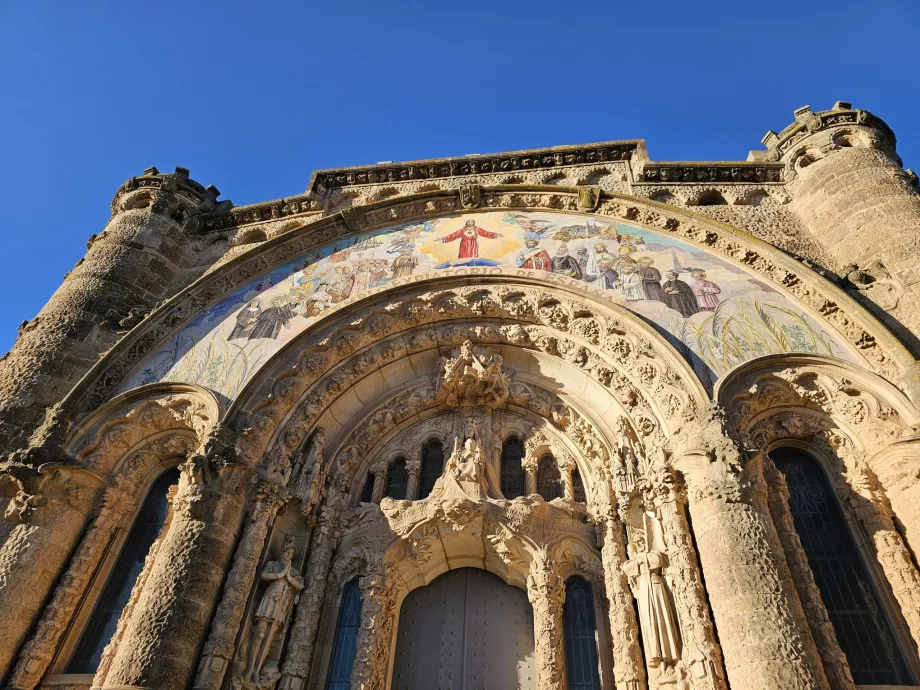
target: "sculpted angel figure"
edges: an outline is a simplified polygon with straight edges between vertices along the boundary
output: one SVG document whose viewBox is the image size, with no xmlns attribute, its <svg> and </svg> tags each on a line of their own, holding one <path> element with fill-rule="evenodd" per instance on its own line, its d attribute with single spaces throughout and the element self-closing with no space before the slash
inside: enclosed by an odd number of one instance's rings
<svg viewBox="0 0 920 690">
<path fill-rule="evenodd" d="M 276 635 L 284 626 L 293 605 L 297 603 L 300 593 L 304 587 L 304 581 L 298 569 L 293 565 L 292 560 L 296 550 L 293 541 L 289 541 L 285 544 L 279 560 L 267 562 L 261 573 L 261 579 L 268 584 L 255 614 L 255 630 L 250 650 L 249 663 L 243 678 L 244 683 L 254 683 L 257 687 L 261 685 L 260 675 Z"/>
</svg>

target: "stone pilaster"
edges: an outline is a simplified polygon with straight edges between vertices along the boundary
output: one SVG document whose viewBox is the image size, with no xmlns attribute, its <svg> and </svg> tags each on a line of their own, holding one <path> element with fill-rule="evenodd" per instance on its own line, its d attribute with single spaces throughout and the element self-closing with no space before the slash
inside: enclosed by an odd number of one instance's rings
<svg viewBox="0 0 920 690">
<path fill-rule="evenodd" d="M 8 690 L 31 690 L 36 687 L 48 669 L 98 565 L 117 530 L 126 528 L 136 509 L 136 487 L 123 477 L 119 477 L 104 491 L 101 509 L 80 543 L 64 576 L 55 589 L 53 598 L 44 611 L 35 632 L 20 654 L 18 663 L 7 685 Z"/>
<path fill-rule="evenodd" d="M 855 685 L 846 658 L 839 645 L 804 550 L 799 539 L 789 507 L 789 491 L 783 475 L 778 471 L 769 457 L 764 457 L 764 474 L 769 493 L 769 508 L 806 616 L 819 655 L 830 686 L 834 690 L 855 690 Z"/>
<path fill-rule="evenodd" d="M 390 654 L 395 632 L 395 623 L 397 615 L 398 585 L 390 568 L 372 568 L 370 572 L 359 580 L 362 599 L 361 622 L 356 644 L 356 654 L 351 676 L 351 690 L 386 690 L 388 681 Z"/>
<path fill-rule="evenodd" d="M 0 548 L 0 607 L 3 623 L 0 627 L 0 678 L 6 676 L 12 668 L 16 655 L 38 617 L 44 604 L 52 595 L 51 591 L 79 539 L 102 485 L 102 480 L 91 472 L 75 466 L 45 464 L 38 471 L 18 466 L 8 467 L 5 471 L 18 487 L 18 491 L 7 506 L 3 519 L 13 525 L 6 540 Z"/>
<path fill-rule="evenodd" d="M 204 640 L 244 511 L 246 488 L 252 471 L 241 465 L 229 464 L 211 470 L 206 456 L 195 456 L 184 465 L 179 489 L 174 501 L 172 519 L 158 546 L 156 559 L 151 566 L 142 590 L 112 657 L 102 688 L 138 688 L 153 690 L 167 690 L 188 686 L 191 681 L 199 648 Z"/>
<path fill-rule="evenodd" d="M 527 592 L 529 600 L 533 607 L 535 635 L 535 649 L 537 676 L 537 690 L 566 690 L 565 660 L 565 649 L 562 618 L 565 595 L 565 586 L 563 580 L 557 573 L 556 563 L 548 559 L 535 560 L 531 566 L 527 581 Z"/>
<path fill-rule="evenodd" d="M 372 493 L 371 502 L 378 505 L 384 496 L 388 466 L 385 462 L 382 461 L 375 464 L 370 470 L 371 474 L 374 476 L 374 481 Z"/>
<path fill-rule="evenodd" d="M 203 650 L 193 688 L 197 690 L 220 690 L 225 676 L 233 660 L 236 638 L 243 621 L 247 599 L 254 584 L 262 552 L 272 524 L 279 511 L 290 497 L 290 491 L 272 482 L 262 481 L 234 557 L 233 565 L 225 581 L 221 600 L 213 619 L 210 633 Z"/>
<path fill-rule="evenodd" d="M 574 501 L 574 490 L 573 477 L 572 473 L 575 468 L 575 464 L 573 459 L 567 456 L 563 456 L 557 459 L 557 463 L 560 471 L 563 488 L 563 495 L 566 501 Z"/>
<path fill-rule="evenodd" d="M 780 545 L 766 501 L 766 492 L 759 463 L 752 461 L 742 470 L 742 455 L 734 442 L 725 434 L 720 416 L 715 414 L 691 432 L 687 448 L 675 458 L 675 464 L 687 480 L 690 513 L 702 568 L 724 656 L 728 680 L 733 690 L 759 690 L 763 688 L 782 688 L 790 690 L 815 690 L 829 687 Z"/>
<path fill-rule="evenodd" d="M 682 658 L 696 687 L 718 690 L 726 688 L 721 651 L 716 643 L 710 608 L 702 581 L 691 532 L 687 519 L 685 500 L 675 483 L 672 473 L 668 468 L 657 483 L 654 504 L 661 526 L 668 558 L 668 573 L 683 640 Z"/>
<path fill-rule="evenodd" d="M 614 511 L 598 519 L 598 527 L 602 535 L 601 555 L 603 567 L 613 651 L 613 668 L 615 687 L 624 690 L 640 690 L 646 686 L 646 674 L 640 651 L 638 623 L 636 619 L 634 604 L 627 577 L 621 568 L 627 559 L 623 528 Z"/>
<path fill-rule="evenodd" d="M 408 476 L 407 489 L 406 500 L 417 500 L 419 491 L 419 482 L 421 467 L 421 459 L 412 459 L 407 462 L 407 470 Z"/>
<path fill-rule="evenodd" d="M 534 495 L 538 493 L 537 484 L 538 458 L 534 457 L 526 456 L 522 460 L 522 464 L 525 471 L 525 495 Z"/>
<path fill-rule="evenodd" d="M 310 551 L 305 578 L 305 588 L 301 594 L 301 598 L 296 610 L 282 668 L 282 677 L 278 687 L 282 690 L 302 690 L 306 687 L 311 671 L 318 630 L 326 593 L 334 543 L 330 514 L 328 508 L 323 512 L 315 533 L 316 537 L 315 542 Z"/>
</svg>

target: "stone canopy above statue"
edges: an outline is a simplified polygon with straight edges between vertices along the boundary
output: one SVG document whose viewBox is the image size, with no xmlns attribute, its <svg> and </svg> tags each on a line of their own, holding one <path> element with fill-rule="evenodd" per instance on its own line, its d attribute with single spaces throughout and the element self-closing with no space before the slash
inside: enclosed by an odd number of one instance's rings
<svg viewBox="0 0 920 690">
<path fill-rule="evenodd" d="M 451 407 L 466 407 L 478 405 L 498 406 L 509 397 L 510 377 L 502 372 L 502 357 L 482 347 L 475 347 L 471 341 L 467 340 L 448 358 L 441 358 L 441 377 L 438 383 L 438 401 Z"/>
</svg>

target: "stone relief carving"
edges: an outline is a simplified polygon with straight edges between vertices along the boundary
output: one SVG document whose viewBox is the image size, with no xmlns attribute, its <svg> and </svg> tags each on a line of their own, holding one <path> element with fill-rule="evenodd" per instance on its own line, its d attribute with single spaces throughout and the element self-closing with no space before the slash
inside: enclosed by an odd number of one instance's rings
<svg viewBox="0 0 920 690">
<path fill-rule="evenodd" d="M 483 347 L 475 347 L 471 340 L 465 340 L 457 351 L 449 358 L 441 358 L 441 377 L 438 383 L 438 400 L 450 407 L 484 405 L 495 406 L 504 402 L 509 396 L 510 377 L 502 371 L 502 357 Z"/>
</svg>

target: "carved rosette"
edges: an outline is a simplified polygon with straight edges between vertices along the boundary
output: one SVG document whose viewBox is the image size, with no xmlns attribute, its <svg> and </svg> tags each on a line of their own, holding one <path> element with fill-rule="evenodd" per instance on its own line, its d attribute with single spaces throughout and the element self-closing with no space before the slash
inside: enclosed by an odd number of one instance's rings
<svg viewBox="0 0 920 690">
<path fill-rule="evenodd" d="M 533 607 L 534 617 L 537 673 L 537 690 L 565 690 L 565 650 L 562 618 L 565 595 L 565 584 L 557 572 L 556 564 L 550 559 L 539 559 L 532 564 L 527 581 L 527 595 Z"/>
</svg>

